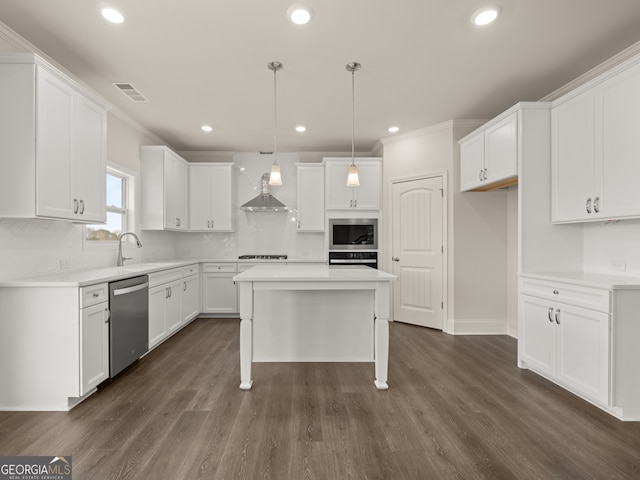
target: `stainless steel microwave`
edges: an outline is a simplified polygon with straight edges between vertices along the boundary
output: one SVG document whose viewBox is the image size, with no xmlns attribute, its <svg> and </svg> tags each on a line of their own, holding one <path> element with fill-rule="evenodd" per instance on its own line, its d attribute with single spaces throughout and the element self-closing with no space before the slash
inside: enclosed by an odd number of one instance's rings
<svg viewBox="0 0 640 480">
<path fill-rule="evenodd" d="M 378 248 L 378 219 L 352 219 L 336 218 L 334 219 L 329 219 L 329 250 L 374 250 Z"/>
</svg>

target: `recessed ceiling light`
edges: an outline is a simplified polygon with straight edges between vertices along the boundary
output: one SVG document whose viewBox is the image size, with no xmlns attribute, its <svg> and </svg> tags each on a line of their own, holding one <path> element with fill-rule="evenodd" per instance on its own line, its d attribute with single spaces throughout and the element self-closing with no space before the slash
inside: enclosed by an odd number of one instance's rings
<svg viewBox="0 0 640 480">
<path fill-rule="evenodd" d="M 201 128 L 202 131 L 205 132 L 212 132 L 213 128 L 209 125 L 202 125 Z"/>
<path fill-rule="evenodd" d="M 306 127 L 303 125 L 299 125 L 295 127 L 295 131 L 299 133 L 304 133 L 306 131 Z"/>
<path fill-rule="evenodd" d="M 303 4 L 297 3 L 290 6 L 287 10 L 287 15 L 292 22 L 298 25 L 304 25 L 310 22 L 313 16 L 313 10 L 309 7 Z"/>
<path fill-rule="evenodd" d="M 123 14 L 114 8 L 106 7 L 101 10 L 101 13 L 104 18 L 113 23 L 119 24 L 124 22 L 124 18 Z"/>
<path fill-rule="evenodd" d="M 395 126 L 392 126 L 388 128 L 388 131 L 391 133 L 395 133 L 399 131 L 399 127 Z"/>
<path fill-rule="evenodd" d="M 489 5 L 491 6 L 486 6 L 479 9 L 474 12 L 471 17 L 471 23 L 477 26 L 484 26 L 489 24 L 493 22 L 497 19 L 501 12 L 501 7 L 498 5 Z"/>
</svg>

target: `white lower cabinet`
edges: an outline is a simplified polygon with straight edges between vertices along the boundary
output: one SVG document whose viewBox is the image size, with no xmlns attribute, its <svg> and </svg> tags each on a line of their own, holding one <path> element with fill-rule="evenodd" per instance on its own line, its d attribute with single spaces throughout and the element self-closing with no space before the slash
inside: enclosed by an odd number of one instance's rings
<svg viewBox="0 0 640 480">
<path fill-rule="evenodd" d="M 610 318 L 609 314 L 527 295 L 521 295 L 522 327 L 522 345 L 521 360 L 527 363 L 530 368 L 555 379 L 582 394 L 605 404 L 609 404 L 609 393 L 610 343 L 609 330 Z"/>
<path fill-rule="evenodd" d="M 81 306 L 80 313 L 80 396 L 84 396 L 109 377 L 109 319 L 108 296 L 108 285 L 105 283 L 80 289 Z"/>
<path fill-rule="evenodd" d="M 182 291 L 182 321 L 184 325 L 195 319 L 200 312 L 200 288 L 199 265 L 188 266 L 183 268 Z"/>
<path fill-rule="evenodd" d="M 202 267 L 202 313 L 227 314 L 233 314 L 238 313 L 237 291 L 237 287 L 233 280 L 237 271 L 237 267 L 236 263 L 205 263 Z"/>
<path fill-rule="evenodd" d="M 149 293 L 149 347 L 150 349 L 156 346 L 177 330 L 183 324 L 182 299 L 182 270 L 178 268 L 168 270 L 150 274 L 149 279 L 150 286 Z"/>
<path fill-rule="evenodd" d="M 637 318 L 640 307 L 640 286 L 627 281 L 594 274 L 560 274 L 548 275 L 522 274 L 520 280 L 518 342 L 518 365 L 541 374 L 622 420 L 640 421 L 640 377 L 637 373 L 637 367 L 640 363 L 640 350 L 637 345 L 640 334 L 640 323 Z"/>
</svg>

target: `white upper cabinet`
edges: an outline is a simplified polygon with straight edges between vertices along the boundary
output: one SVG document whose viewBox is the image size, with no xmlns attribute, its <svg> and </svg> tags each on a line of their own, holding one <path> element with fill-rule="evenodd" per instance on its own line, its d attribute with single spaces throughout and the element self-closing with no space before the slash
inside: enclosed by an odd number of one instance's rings
<svg viewBox="0 0 640 480">
<path fill-rule="evenodd" d="M 325 196 L 324 177 L 325 174 L 323 165 L 319 164 L 310 165 L 306 164 L 298 164 L 297 167 L 297 231 L 301 232 L 306 231 L 315 232 L 320 232 L 324 231 L 324 217 L 325 209 L 324 200 Z"/>
<path fill-rule="evenodd" d="M 325 166 L 325 201 L 327 210 L 349 210 L 353 209 L 366 210 L 379 210 L 381 202 L 382 165 L 379 158 L 356 158 L 355 162 L 358 167 L 360 186 L 356 187 L 346 186 L 347 174 L 351 162 L 351 158 L 327 158 L 323 159 Z"/>
<path fill-rule="evenodd" d="M 637 187 L 637 180 L 640 176 L 640 143 L 637 138 L 640 128 L 640 58 L 636 58 L 598 78 L 591 84 L 554 102 L 552 116 L 552 220 L 557 223 L 594 221 L 607 219 L 640 217 L 640 191 Z"/>
<path fill-rule="evenodd" d="M 191 231 L 214 231 L 229 232 L 233 231 L 232 216 L 232 163 L 209 163 L 203 164 L 189 164 L 189 223 Z"/>
<path fill-rule="evenodd" d="M 508 186 L 517 183 L 518 167 L 518 113 L 511 109 L 466 137 L 460 141 L 461 155 L 461 191 L 475 190 L 480 191 Z"/>
<path fill-rule="evenodd" d="M 0 153 L 4 174 L 0 180 L 0 216 L 33 218 L 34 217 L 63 219 L 84 223 L 100 223 L 106 221 L 106 105 L 34 54 L 0 55 Z"/>
<path fill-rule="evenodd" d="M 149 230 L 169 230 L 184 231 L 188 230 L 188 166 L 187 162 L 165 146 L 141 146 L 140 153 L 142 168 L 141 176 L 142 200 L 142 228 Z"/>
</svg>

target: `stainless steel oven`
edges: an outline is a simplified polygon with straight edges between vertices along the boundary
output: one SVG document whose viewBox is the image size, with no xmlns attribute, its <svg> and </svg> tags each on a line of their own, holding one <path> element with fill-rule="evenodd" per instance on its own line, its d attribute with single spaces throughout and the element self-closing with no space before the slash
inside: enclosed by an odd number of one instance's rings
<svg viewBox="0 0 640 480">
<path fill-rule="evenodd" d="M 373 251 L 344 251 L 340 252 L 329 252 L 329 266 L 342 266 L 353 265 L 366 266 L 377 269 L 377 252 Z"/>
<path fill-rule="evenodd" d="M 368 219 L 356 219 L 330 218 L 328 222 L 329 224 L 329 251 L 352 250 L 377 250 L 378 246 L 378 220 L 370 218 Z"/>
</svg>

